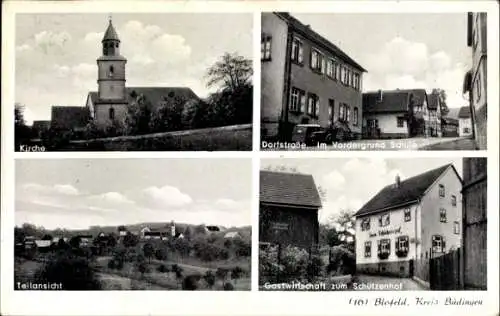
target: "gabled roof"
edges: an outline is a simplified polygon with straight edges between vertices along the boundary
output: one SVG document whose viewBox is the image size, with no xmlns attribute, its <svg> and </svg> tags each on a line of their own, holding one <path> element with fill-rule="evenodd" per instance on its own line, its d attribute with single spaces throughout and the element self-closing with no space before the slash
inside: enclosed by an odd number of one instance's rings
<svg viewBox="0 0 500 316">
<path fill-rule="evenodd" d="M 118 37 L 118 35 L 113 25 L 111 20 L 109 20 L 109 24 L 107 29 L 102 40 L 102 42 L 109 40 L 120 41 Z"/>
<path fill-rule="evenodd" d="M 300 32 L 305 34 L 309 38 L 323 46 L 334 53 L 337 56 L 345 62 L 361 71 L 366 72 L 366 70 L 339 48 L 331 42 L 313 30 L 307 25 L 305 25 L 293 16 L 286 12 L 275 12 L 276 15 L 287 21 L 290 26 L 296 30 Z"/>
<path fill-rule="evenodd" d="M 82 128 L 86 126 L 89 120 L 89 112 L 86 107 L 66 106 L 53 106 L 51 116 L 51 127 L 59 129 L 67 129 Z"/>
<path fill-rule="evenodd" d="M 443 117 L 442 120 L 445 124 L 452 125 L 457 125 L 457 126 L 459 125 L 459 121 L 457 119 L 450 117 Z"/>
<path fill-rule="evenodd" d="M 321 200 L 312 175 L 267 171 L 260 171 L 260 202 L 267 203 L 272 203 L 319 208 L 321 207 Z"/>
<path fill-rule="evenodd" d="M 186 100 L 199 99 L 199 98 L 190 88 L 184 87 L 126 87 L 126 92 L 127 100 L 126 100 L 129 104 L 135 101 L 136 97 L 142 94 L 145 96 L 146 100 L 150 102 L 153 108 L 157 108 L 160 104 L 160 102 L 166 99 L 180 97 Z M 98 92 L 94 91 L 90 91 L 89 96 L 93 104 L 98 104 L 101 102 L 105 103 L 109 103 L 109 101 L 101 101 L 98 96 Z"/>
<path fill-rule="evenodd" d="M 458 113 L 458 118 L 471 118 L 471 114 L 470 107 L 468 106 L 465 106 L 461 107 Z"/>
<path fill-rule="evenodd" d="M 414 105 L 423 105 L 428 96 L 425 90 L 426 89 L 403 89 L 398 91 L 407 92 L 412 95 L 413 95 L 413 99 Z"/>
<path fill-rule="evenodd" d="M 460 179 L 461 180 L 452 164 L 448 164 L 437 168 L 399 182 L 401 186 L 397 187 L 393 184 L 388 185 L 381 190 L 360 209 L 354 216 L 361 216 L 385 211 L 415 203 L 420 199 L 431 185 L 447 170 L 451 167 Z"/>
<path fill-rule="evenodd" d="M 393 90 L 391 91 L 382 91 L 382 100 L 379 100 L 380 92 L 369 92 L 363 93 L 362 100 L 363 112 L 372 113 L 381 113 L 404 112 L 408 112 L 409 96 L 409 92 L 404 90 Z"/>
</svg>

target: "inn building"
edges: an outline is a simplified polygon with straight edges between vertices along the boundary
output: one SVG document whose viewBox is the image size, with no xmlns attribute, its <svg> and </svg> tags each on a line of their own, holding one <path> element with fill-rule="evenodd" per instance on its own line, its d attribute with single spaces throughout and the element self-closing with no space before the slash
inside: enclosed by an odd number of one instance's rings
<svg viewBox="0 0 500 316">
<path fill-rule="evenodd" d="M 462 199 L 461 195 L 462 183 L 461 178 L 452 164 L 448 164 L 402 181 L 397 175 L 394 183 L 386 186 L 373 197 L 355 214 L 356 220 L 356 263 L 358 272 L 367 274 L 390 275 L 405 277 L 412 277 L 415 272 L 415 260 L 434 258 L 461 247 L 462 205 Z"/>
<path fill-rule="evenodd" d="M 309 25 L 305 25 L 288 13 L 274 12 L 262 14 L 261 55 L 261 136 L 263 140 L 290 140 L 294 125 L 301 124 L 318 124 L 326 128 L 338 123 L 348 127 L 355 137 L 361 138 L 362 112 L 362 76 L 366 70 L 333 43 L 313 30 Z"/>
</svg>

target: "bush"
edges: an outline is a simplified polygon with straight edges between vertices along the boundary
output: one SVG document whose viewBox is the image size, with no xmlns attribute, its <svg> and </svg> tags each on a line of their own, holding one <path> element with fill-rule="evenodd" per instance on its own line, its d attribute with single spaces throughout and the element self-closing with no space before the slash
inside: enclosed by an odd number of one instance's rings
<svg viewBox="0 0 500 316">
<path fill-rule="evenodd" d="M 299 279 L 303 278 L 306 274 L 309 257 L 308 252 L 302 248 L 291 246 L 287 246 L 282 252 L 282 256 L 279 264 L 283 267 L 283 272 L 282 276 L 287 279 Z"/>
<path fill-rule="evenodd" d="M 160 248 L 156 250 L 155 255 L 156 259 L 159 260 L 166 260 L 167 258 L 167 253 L 165 249 L 164 248 Z"/>
<path fill-rule="evenodd" d="M 170 268 L 166 265 L 164 264 L 162 264 L 158 266 L 157 271 L 162 273 L 166 273 L 170 272 Z"/>
<path fill-rule="evenodd" d="M 90 266 L 89 262 L 84 258 L 66 254 L 57 257 L 45 264 L 41 269 L 36 272 L 37 283 L 61 283 L 63 290 L 101 290 L 101 285 L 94 271 Z"/>
<path fill-rule="evenodd" d="M 234 286 L 229 282 L 226 282 L 223 287 L 224 291 L 230 291 L 234 290 Z"/>
<path fill-rule="evenodd" d="M 241 267 L 237 266 L 231 270 L 231 278 L 235 280 L 241 278 L 244 272 L 244 271 Z"/>
<path fill-rule="evenodd" d="M 276 277 L 282 271 L 282 266 L 277 264 L 278 260 L 278 250 L 277 246 L 273 246 L 266 249 L 260 249 L 259 254 L 259 276 L 261 277 L 258 279 L 264 283 L 268 281 L 274 282 Z"/>
<path fill-rule="evenodd" d="M 220 279 L 224 281 L 226 278 L 229 271 L 228 269 L 224 268 L 218 268 L 216 271 L 216 278 Z"/>
<path fill-rule="evenodd" d="M 330 260 L 329 264 L 327 268 L 328 273 L 334 272 L 338 274 L 355 274 L 356 268 L 355 254 L 345 248 L 341 246 L 333 246 L 330 251 Z"/>
<path fill-rule="evenodd" d="M 138 262 L 137 267 L 137 269 L 143 276 L 146 272 L 147 274 L 150 270 L 148 264 L 146 262 L 142 261 L 143 262 Z"/>
<path fill-rule="evenodd" d="M 203 277 L 209 288 L 212 288 L 214 286 L 215 282 L 215 277 L 214 273 L 210 270 L 205 273 L 204 277 Z"/>
<path fill-rule="evenodd" d="M 185 290 L 196 290 L 198 287 L 198 281 L 199 281 L 201 277 L 202 276 L 197 274 L 195 275 L 190 275 L 185 277 L 182 283 L 182 289 Z"/>
<path fill-rule="evenodd" d="M 307 267 L 307 274 L 309 281 L 311 281 L 316 277 L 320 276 L 322 271 L 323 266 L 323 262 L 322 258 L 318 255 L 313 255 L 310 259 L 308 264 Z"/>
</svg>

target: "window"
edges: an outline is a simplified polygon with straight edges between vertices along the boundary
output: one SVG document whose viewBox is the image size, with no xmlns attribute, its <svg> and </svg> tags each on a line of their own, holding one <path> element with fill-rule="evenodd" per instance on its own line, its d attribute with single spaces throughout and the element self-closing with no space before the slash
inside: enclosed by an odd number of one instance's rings
<svg viewBox="0 0 500 316">
<path fill-rule="evenodd" d="M 302 90 L 294 87 L 291 90 L 291 94 L 289 107 L 290 111 L 295 112 L 304 112 L 305 102 L 305 91 Z"/>
<path fill-rule="evenodd" d="M 366 258 L 371 257 L 371 241 L 367 241 L 366 243 L 365 241 L 365 254 L 364 254 Z"/>
<path fill-rule="evenodd" d="M 407 222 L 411 221 L 411 212 L 410 208 L 406 208 L 404 211 L 404 221 Z"/>
<path fill-rule="evenodd" d="M 397 117 L 397 127 L 400 128 L 404 127 L 404 118 L 402 117 Z"/>
<path fill-rule="evenodd" d="M 380 227 L 384 227 L 390 225 L 390 214 L 388 213 L 384 214 L 379 216 L 379 225 Z"/>
<path fill-rule="evenodd" d="M 439 211 L 440 217 L 440 222 L 446 223 L 447 221 L 446 209 L 442 208 L 440 208 L 440 213 Z"/>
<path fill-rule="evenodd" d="M 454 234 L 460 234 L 460 223 L 457 221 L 455 221 L 454 224 Z"/>
<path fill-rule="evenodd" d="M 312 49 L 311 54 L 311 67 L 312 69 L 321 73 L 324 73 L 325 64 L 324 57 L 320 52 L 314 49 Z"/>
<path fill-rule="evenodd" d="M 302 64 L 303 62 L 303 43 L 298 38 L 294 38 L 293 42 L 292 43 L 292 52 L 291 60 L 299 64 Z"/>
<path fill-rule="evenodd" d="M 373 128 L 378 128 L 378 120 L 376 119 L 368 119 L 367 122 L 368 127 Z"/>
<path fill-rule="evenodd" d="M 326 72 L 327 76 L 333 79 L 334 77 L 334 61 L 332 59 L 328 59 L 326 63 Z"/>
<path fill-rule="evenodd" d="M 115 110 L 114 108 L 110 108 L 108 112 L 109 118 L 110 120 L 114 120 L 115 118 Z"/>
<path fill-rule="evenodd" d="M 340 103 L 339 106 L 339 119 L 340 121 L 349 122 L 350 118 L 350 109 L 348 105 L 344 103 Z"/>
<path fill-rule="evenodd" d="M 470 133 L 470 129 L 466 127 L 463 128 L 463 133 Z"/>
<path fill-rule="evenodd" d="M 334 60 L 332 60 L 332 71 L 333 69 L 332 79 L 337 79 L 337 75 L 338 63 Z"/>
<path fill-rule="evenodd" d="M 319 113 L 319 97 L 316 95 L 311 93 L 308 97 L 307 112 L 308 115 L 312 116 L 317 117 Z"/>
<path fill-rule="evenodd" d="M 342 83 L 345 85 L 347 85 L 348 79 L 348 70 L 345 66 L 343 67 L 342 68 Z"/>
<path fill-rule="evenodd" d="M 390 252 L 391 244 L 390 239 L 382 239 L 378 241 L 378 253 L 379 257 L 383 257 L 387 258 L 389 256 Z"/>
<path fill-rule="evenodd" d="M 329 125 L 333 125 L 334 119 L 334 101 L 333 99 L 329 99 L 328 112 L 329 121 Z"/>
<path fill-rule="evenodd" d="M 409 249 L 409 237 L 407 236 L 401 236 L 396 239 L 395 249 L 396 247 L 396 253 L 398 257 L 405 257 L 408 255 Z"/>
<path fill-rule="evenodd" d="M 261 38 L 261 60 L 263 61 L 267 61 L 271 60 L 271 47 L 272 37 L 269 35 L 263 34 Z"/>
<path fill-rule="evenodd" d="M 358 121 L 359 119 L 358 114 L 359 116 L 358 109 L 359 108 L 355 107 L 354 110 L 353 125 L 356 126 L 358 125 Z"/>
<path fill-rule="evenodd" d="M 444 185 L 440 184 L 439 185 L 439 196 L 441 197 L 445 197 L 445 189 Z"/>
<path fill-rule="evenodd" d="M 451 198 L 451 202 L 452 206 L 456 206 L 457 204 L 456 196 L 454 195 L 452 195 Z"/>
<path fill-rule="evenodd" d="M 370 218 L 364 218 L 366 219 L 362 219 L 361 224 L 361 229 L 362 231 L 366 231 L 370 230 Z"/>
<path fill-rule="evenodd" d="M 433 235 L 432 238 L 432 252 L 435 253 L 440 253 L 444 252 L 445 248 L 445 239 L 443 236 L 439 235 Z"/>
<path fill-rule="evenodd" d="M 339 64 L 341 63 L 336 63 L 336 79 L 337 81 L 341 81 L 342 80 L 341 73 L 341 69 L 343 69 L 343 67 Z"/>
</svg>

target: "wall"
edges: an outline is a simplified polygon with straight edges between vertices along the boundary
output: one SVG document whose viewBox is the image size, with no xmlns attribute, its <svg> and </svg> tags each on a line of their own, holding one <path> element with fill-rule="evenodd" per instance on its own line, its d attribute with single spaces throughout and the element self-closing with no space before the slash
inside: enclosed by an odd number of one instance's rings
<svg viewBox="0 0 500 316">
<path fill-rule="evenodd" d="M 474 13 L 472 22 L 473 32 L 477 33 L 477 47 L 472 46 L 473 65 L 472 84 L 472 100 L 474 106 L 476 129 L 476 141 L 479 149 L 486 149 L 487 129 L 487 17 L 486 13 Z"/>
<path fill-rule="evenodd" d="M 322 74 L 312 71 L 310 63 L 310 56 L 312 47 L 318 48 L 326 57 L 331 57 L 336 58 L 336 56 L 330 55 L 323 49 L 320 48 L 302 36 L 295 34 L 293 35 L 303 40 L 303 65 L 299 65 L 295 63 L 291 63 L 291 74 L 290 93 L 292 86 L 302 90 L 308 93 L 318 94 L 320 106 L 318 118 L 314 118 L 302 113 L 297 115 L 289 112 L 289 121 L 297 124 L 301 123 L 302 119 L 306 117 L 310 118 L 309 123 L 317 123 L 325 127 L 329 126 L 329 115 L 328 111 L 329 103 L 329 99 L 334 99 L 334 121 L 338 120 L 339 116 L 339 103 L 346 103 L 350 108 L 350 121 L 349 126 L 352 132 L 360 136 L 363 119 L 362 115 L 362 92 L 351 87 L 346 86 L 341 83 L 328 77 L 326 74 Z M 354 107 L 358 107 L 358 121 L 357 125 L 353 125 Z M 356 70 L 360 76 L 360 90 L 362 86 L 362 71 Z M 354 67 L 349 68 L 354 69 Z"/>
<path fill-rule="evenodd" d="M 432 235 L 441 235 L 445 237 L 446 243 L 445 251 L 449 252 L 453 246 L 454 249 L 461 247 L 461 231 L 458 235 L 454 233 L 454 221 L 458 221 L 461 228 L 462 199 L 461 192 L 462 185 L 458 177 L 450 166 L 430 188 L 422 199 L 422 209 L 421 220 L 422 228 L 421 232 L 422 240 L 421 247 L 422 245 L 421 259 L 430 255 L 430 250 L 432 246 Z M 447 223 L 440 222 L 440 208 L 446 209 L 447 213 Z M 443 184 L 445 188 L 445 197 L 439 197 L 439 184 Z M 455 195 L 457 202 L 455 207 L 451 205 L 451 195 Z M 433 254 L 434 257 L 441 254 Z"/>
<path fill-rule="evenodd" d="M 278 123 L 281 116 L 283 105 L 283 96 L 285 69 L 287 38 L 287 24 L 273 13 L 262 13 L 262 32 L 272 36 L 271 51 L 271 61 L 261 61 L 261 138 L 265 139 L 276 137 L 278 132 Z"/>
<path fill-rule="evenodd" d="M 487 177 L 487 158 L 464 158 L 463 165 L 464 182 L 463 191 L 463 196 L 464 202 L 463 206 L 464 218 L 464 244 L 463 248 L 464 258 L 464 282 L 466 288 L 475 288 L 486 289 L 487 285 Z"/>
<path fill-rule="evenodd" d="M 469 118 L 459 118 L 459 136 L 462 137 L 468 136 L 472 135 L 472 126 L 471 119 Z M 469 132 L 465 132 L 464 129 L 467 128 L 468 128 Z"/>
<path fill-rule="evenodd" d="M 370 113 L 369 115 L 365 113 L 363 117 L 364 125 L 367 126 L 367 121 L 370 119 L 377 119 L 381 135 L 380 134 L 381 138 L 404 138 L 408 137 L 408 123 L 405 119 L 402 127 L 397 127 L 397 117 L 400 117 L 404 115 L 403 113 L 374 114 Z"/>
<path fill-rule="evenodd" d="M 411 214 L 411 220 L 407 222 L 404 221 L 404 208 L 389 211 L 390 217 L 390 225 L 383 227 L 379 227 L 378 219 L 380 215 L 385 214 L 385 212 L 376 214 L 369 216 L 370 220 L 370 230 L 366 231 L 361 231 L 361 221 L 368 217 L 362 217 L 356 218 L 356 264 L 370 264 L 382 262 L 390 262 L 403 261 L 415 258 L 416 248 L 416 243 L 412 242 L 412 238 L 417 238 L 416 232 L 419 213 L 419 207 L 417 203 L 413 205 L 409 206 Z M 396 238 L 405 235 L 410 238 L 408 256 L 403 258 L 397 257 L 395 245 Z M 377 255 L 377 241 L 381 239 L 390 239 L 391 243 L 390 256 L 386 259 L 380 260 Z M 371 257 L 365 259 L 364 252 L 364 243 L 367 241 L 371 241 Z M 379 235 L 380 231 L 397 229 L 401 229 L 399 233 L 395 233 L 387 235 Z M 371 234 L 376 234 L 377 236 L 370 237 Z"/>
<path fill-rule="evenodd" d="M 318 220 L 318 213 L 317 209 L 312 209 L 270 205 L 261 203 L 259 207 L 259 242 L 280 243 L 284 245 L 290 244 L 308 249 L 314 244 L 318 242 L 319 225 Z M 272 223 L 283 223 L 288 225 L 288 229 L 284 230 L 276 230 L 272 228 Z"/>
<path fill-rule="evenodd" d="M 104 128 L 111 125 L 112 122 L 109 118 L 109 109 L 114 107 L 115 111 L 115 120 L 123 122 L 126 120 L 128 104 L 96 104 L 95 107 L 95 115 L 96 113 L 95 121 L 96 125 L 100 128 Z"/>
<path fill-rule="evenodd" d="M 124 136 L 86 141 L 72 141 L 68 146 L 58 149 L 64 151 L 177 151 L 187 150 L 208 151 L 236 150 L 243 151 L 248 151 L 252 150 L 252 124 L 246 124 L 244 125 L 239 125 L 202 129 L 152 134 L 137 136 Z"/>
</svg>

